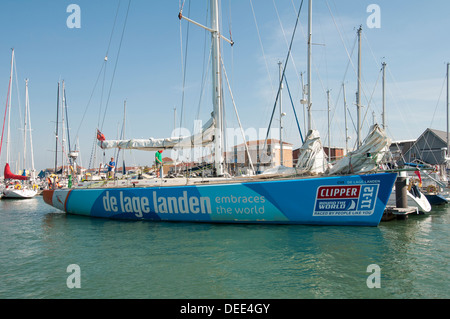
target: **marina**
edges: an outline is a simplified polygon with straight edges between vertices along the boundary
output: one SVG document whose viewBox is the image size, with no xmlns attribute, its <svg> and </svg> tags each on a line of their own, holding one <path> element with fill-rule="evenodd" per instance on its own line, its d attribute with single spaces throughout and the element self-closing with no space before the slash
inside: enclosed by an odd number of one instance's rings
<svg viewBox="0 0 450 319">
<path fill-rule="evenodd" d="M 261 313 L 272 314 L 275 305 L 262 299 L 449 299 L 448 279 L 450 206 L 450 62 L 438 65 L 447 44 L 429 51 L 435 55 L 419 53 L 416 36 L 391 14 L 398 11 L 394 4 L 372 4 L 363 9 L 331 0 L 237 2 L 218 0 L 154 3 L 124 0 L 106 6 L 88 1 L 67 5 L 63 30 L 56 28 L 57 7 L 38 8 L 29 0 L 27 10 L 39 10 L 42 18 L 31 40 L 30 22 L 19 18 L 17 3 L 1 4 L 12 13 L 4 21 L 18 28 L 0 42 L 0 79 L 4 78 L 4 107 L 0 144 L 0 269 L 0 299 L 236 299 L 261 299 L 261 303 L 232 303 L 209 305 L 183 304 L 178 314 Z M 446 3 L 432 10 L 436 23 L 447 26 Z M 399 34 L 415 47 L 401 48 L 392 45 Z M 412 74 L 404 53 L 420 69 Z M 58 45 L 46 43 L 51 34 L 60 39 Z M 380 27 L 381 12 L 388 23 Z M 61 55 L 48 54 L 59 47 Z M 402 77 L 399 84 L 393 73 Z"/>
</svg>

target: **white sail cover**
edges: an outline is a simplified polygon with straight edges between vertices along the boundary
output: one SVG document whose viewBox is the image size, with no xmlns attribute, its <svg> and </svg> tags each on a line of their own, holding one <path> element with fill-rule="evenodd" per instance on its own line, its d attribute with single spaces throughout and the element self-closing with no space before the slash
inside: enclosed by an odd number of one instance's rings
<svg viewBox="0 0 450 319">
<path fill-rule="evenodd" d="M 376 124 L 371 127 L 370 132 L 358 150 L 349 153 L 343 158 L 335 163 L 328 173 L 331 175 L 335 174 L 362 173 L 369 172 L 377 168 L 386 153 L 389 149 L 391 141 L 387 136 L 382 128 Z"/>
<path fill-rule="evenodd" d="M 189 148 L 205 146 L 213 142 L 215 123 L 214 118 L 211 118 L 202 128 L 200 133 L 190 136 L 185 136 L 165 138 L 132 139 L 126 140 L 110 140 L 98 141 L 98 145 L 103 149 L 119 148 L 122 149 L 132 149 L 150 151 L 156 151 L 162 149 L 185 148 Z"/>
<path fill-rule="evenodd" d="M 277 166 L 266 170 L 261 174 L 261 177 L 270 177 L 294 175 L 312 175 L 324 173 L 328 169 L 328 165 L 325 152 L 324 152 L 320 138 L 319 132 L 316 130 L 310 130 L 301 148 L 300 148 L 298 161 L 296 167 Z"/>
<path fill-rule="evenodd" d="M 297 171 L 298 169 L 314 174 L 320 174 L 325 172 L 328 168 L 327 157 L 325 153 L 320 139 L 320 133 L 316 130 L 310 130 L 300 150 L 297 165 Z"/>
</svg>

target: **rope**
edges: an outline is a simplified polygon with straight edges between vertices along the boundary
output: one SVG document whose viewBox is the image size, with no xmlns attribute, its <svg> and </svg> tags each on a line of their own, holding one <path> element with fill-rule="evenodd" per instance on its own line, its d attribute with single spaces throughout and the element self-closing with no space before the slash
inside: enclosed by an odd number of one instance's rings
<svg viewBox="0 0 450 319">
<path fill-rule="evenodd" d="M 245 136 L 240 120 L 236 106 L 233 95 L 231 89 L 228 79 L 226 71 L 222 60 L 222 66 L 224 73 L 225 77 L 228 87 L 232 102 L 239 125 L 241 133 L 243 138 L 244 144 L 249 161 L 251 167 L 254 173 L 255 171 L 251 158 Z"/>
<path fill-rule="evenodd" d="M 99 72 L 93 88 L 81 120 L 77 132 L 75 139 L 78 139 L 80 130 L 83 122 L 86 115 L 92 99 L 98 83 L 101 75 L 106 73 L 107 58 L 109 53 L 110 48 L 115 27 L 120 6 L 120 0 L 119 2 L 116 11 L 116 12 L 111 32 L 110 37 L 104 59 Z M 89 168 L 91 168 L 91 164 L 93 155 L 93 151 L 95 147 L 96 136 L 96 132 L 94 136 L 93 148 L 91 152 L 91 156 L 88 169 Z M 98 120 L 98 124 L 100 119 L 101 109 L 102 102 L 101 101 L 100 106 Z M 103 96 L 103 92 L 102 91 L 102 95 L 101 100 Z"/>
<path fill-rule="evenodd" d="M 283 79 L 285 76 L 286 67 L 290 56 L 292 46 L 296 31 L 303 3 L 303 0 L 302 0 L 298 13 L 296 21 L 291 39 L 291 41 L 283 69 L 282 75 L 280 80 L 276 97 L 272 113 L 268 127 L 267 131 L 264 145 L 263 149 L 265 149 L 267 144 L 267 140 L 270 130 L 270 128 L 276 108 L 277 103 L 281 88 Z"/>
<path fill-rule="evenodd" d="M 189 29 L 190 24 L 189 23 L 187 24 L 186 39 L 186 44 L 184 56 L 184 61 L 183 58 L 183 43 L 182 39 L 181 18 L 180 21 L 180 44 L 181 62 L 183 78 L 182 81 L 182 98 L 181 102 L 180 121 L 180 128 L 182 127 L 182 123 L 184 116 L 184 110 L 185 92 L 186 70 L 187 58 L 189 35 Z M 179 14 L 181 14 L 183 8 L 185 3 L 183 0 L 183 4 Z M 188 15 L 190 14 L 190 2 L 189 0 Z M 180 131 L 180 137 L 181 135 L 181 129 Z"/>
<path fill-rule="evenodd" d="M 105 119 L 106 115 L 110 97 L 114 80 L 115 74 L 116 71 L 119 58 L 123 40 L 125 30 L 127 23 L 129 11 L 131 3 L 131 0 L 129 0 L 124 24 L 118 49 L 117 58 L 115 62 L 115 66 L 113 72 L 112 78 L 109 90 L 107 101 L 106 103 L 104 115 L 101 127 L 102 130 Z"/>
<path fill-rule="evenodd" d="M 295 117 L 297 125 L 300 135 L 302 143 L 303 144 L 304 142 L 300 127 L 298 120 L 297 115 L 292 98 L 289 88 L 286 76 L 285 79 L 284 77 L 287 88 L 291 103 Z"/>
</svg>

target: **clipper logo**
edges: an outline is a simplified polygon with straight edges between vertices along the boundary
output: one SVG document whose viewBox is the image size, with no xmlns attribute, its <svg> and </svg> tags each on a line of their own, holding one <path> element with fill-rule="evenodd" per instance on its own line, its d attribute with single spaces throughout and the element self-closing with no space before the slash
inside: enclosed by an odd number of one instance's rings
<svg viewBox="0 0 450 319">
<path fill-rule="evenodd" d="M 336 186 L 320 186 L 317 191 L 315 206 L 313 216 L 345 216 L 362 215 L 367 216 L 373 213 L 376 201 L 378 190 L 378 185 L 372 184 L 366 185 Z"/>
</svg>

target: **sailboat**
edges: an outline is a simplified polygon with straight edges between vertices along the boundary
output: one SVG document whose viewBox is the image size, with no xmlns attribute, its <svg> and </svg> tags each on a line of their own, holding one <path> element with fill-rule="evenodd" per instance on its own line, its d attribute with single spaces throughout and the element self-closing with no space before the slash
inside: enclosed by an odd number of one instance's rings
<svg viewBox="0 0 450 319">
<path fill-rule="evenodd" d="M 115 147 L 146 150 L 168 149 L 210 144 L 214 144 L 214 170 L 215 176 L 209 179 L 156 179 L 153 187 L 120 187 L 80 188 L 44 190 L 43 197 L 46 203 L 69 214 L 125 220 L 175 221 L 192 222 L 229 223 L 284 224 L 378 226 L 397 175 L 396 173 L 386 173 L 335 175 L 295 176 L 261 179 L 229 177 L 224 172 L 222 110 L 223 105 L 220 42 L 223 37 L 219 28 L 219 0 L 210 0 L 211 16 L 211 24 L 207 29 L 211 32 L 212 50 L 211 61 L 213 85 L 213 110 L 212 117 L 203 128 L 203 134 L 179 138 L 114 141 L 102 140 L 98 143 L 103 149 Z M 309 13 L 308 66 L 311 65 L 311 0 L 309 0 Z M 310 85 L 308 85 L 308 108 L 310 112 Z M 309 136 L 316 133 L 309 125 Z M 180 12 L 179 17 L 191 21 Z M 310 67 L 308 67 L 309 79 L 310 84 Z"/>
<path fill-rule="evenodd" d="M 24 126 L 24 131 L 23 174 L 21 175 L 12 174 L 9 163 L 10 143 L 10 122 L 12 82 L 14 55 L 14 49 L 12 50 L 11 67 L 8 102 L 7 104 L 8 108 L 8 123 L 6 159 L 7 159 L 4 170 L 3 198 L 5 199 L 9 198 L 16 199 L 28 199 L 37 195 L 38 191 L 38 186 L 35 182 L 35 175 L 33 151 L 31 132 L 31 120 L 29 109 L 28 82 L 28 79 L 25 80 L 26 86 Z M 27 131 L 30 132 L 31 157 L 32 167 L 30 174 L 32 176 L 27 176 L 26 172 L 27 160 L 26 162 L 27 139 Z M 4 131 L 2 130 L 2 136 Z"/>
</svg>

